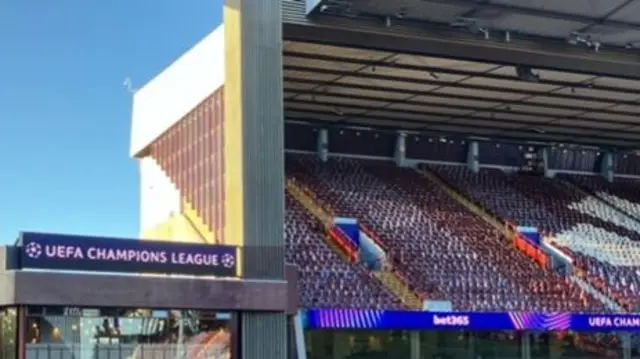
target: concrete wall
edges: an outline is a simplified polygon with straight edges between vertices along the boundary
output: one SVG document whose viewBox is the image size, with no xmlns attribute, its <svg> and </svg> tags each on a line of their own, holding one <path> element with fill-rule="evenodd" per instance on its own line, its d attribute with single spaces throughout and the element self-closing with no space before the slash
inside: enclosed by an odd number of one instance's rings
<svg viewBox="0 0 640 359">
<path fill-rule="evenodd" d="M 74 274 L 55 272 L 14 271 L 12 272 L 0 272 L 0 288 L 7 289 L 0 296 L 0 305 L 22 304 L 27 305 L 48 305 L 102 307 L 163 308 L 217 310 L 227 310 L 288 311 L 289 305 L 287 282 L 282 281 L 214 280 L 198 278 L 151 277 L 118 275 Z"/>
<path fill-rule="evenodd" d="M 175 185 L 168 176 L 154 159 L 150 157 L 146 157 L 139 160 L 140 180 L 140 226 L 144 230 L 156 227 L 165 222 L 175 215 L 180 214 L 181 204 L 181 197 L 179 192 Z"/>
<path fill-rule="evenodd" d="M 188 113 L 213 92 L 224 84 L 225 71 L 224 58 L 224 26 L 221 25 L 178 59 L 161 73 L 136 92 L 133 99 L 131 143 L 130 154 L 136 156 L 158 137 Z"/>
<path fill-rule="evenodd" d="M 176 213 L 160 224 L 153 227 L 146 228 L 142 231 L 141 238 L 151 240 L 176 241 L 190 243 L 203 243 L 203 238 L 185 215 L 181 213 Z"/>
</svg>

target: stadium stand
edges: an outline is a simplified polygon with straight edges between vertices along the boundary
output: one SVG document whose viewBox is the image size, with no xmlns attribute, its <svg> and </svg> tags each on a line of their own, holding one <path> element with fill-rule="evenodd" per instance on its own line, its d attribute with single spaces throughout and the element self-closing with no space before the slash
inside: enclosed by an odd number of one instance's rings
<svg viewBox="0 0 640 359">
<path fill-rule="evenodd" d="M 356 308 L 399 309 L 403 308 L 400 300 L 391 293 L 361 264 L 351 264 L 341 259 L 337 251 L 332 250 L 325 241 L 325 234 L 321 224 L 314 218 L 291 196 L 286 195 L 286 204 L 285 231 L 287 248 L 286 257 L 288 262 L 296 264 L 299 269 L 301 306 L 308 308 Z"/>
<path fill-rule="evenodd" d="M 640 231 L 640 223 L 596 197 L 559 179 L 515 173 L 510 174 L 498 169 L 481 169 L 477 174 L 461 166 L 444 166 L 436 165 L 429 168 L 464 194 L 504 220 L 511 221 L 523 226 L 535 226 L 553 233 L 555 244 L 562 246 L 564 251 L 575 259 L 576 267 L 582 270 L 586 280 L 601 291 L 614 299 L 626 309 L 637 308 L 640 301 L 636 298 L 640 284 L 636 279 L 637 266 L 632 265 L 638 261 L 638 243 Z"/>
<path fill-rule="evenodd" d="M 600 176 L 590 175 L 577 175 L 563 174 L 559 177 L 569 180 L 582 188 L 629 215 L 636 219 L 640 219 L 640 183 L 637 179 L 629 178 L 616 178 L 614 183 L 610 183 Z"/>
<path fill-rule="evenodd" d="M 443 189 L 427 180 L 414 170 L 396 167 L 392 162 L 371 161 L 336 158 L 323 163 L 313 156 L 289 155 L 287 161 L 287 175 L 303 183 L 315 193 L 318 199 L 341 216 L 356 218 L 375 232 L 381 239 L 393 266 L 404 274 L 414 290 L 425 294 L 426 298 L 451 300 L 455 310 L 491 311 L 502 310 L 554 312 L 558 311 L 584 312 L 589 311 L 603 312 L 607 309 L 597 300 L 551 269 L 541 267 L 520 252 L 513 249 L 500 231 L 447 195 Z"/>
</svg>

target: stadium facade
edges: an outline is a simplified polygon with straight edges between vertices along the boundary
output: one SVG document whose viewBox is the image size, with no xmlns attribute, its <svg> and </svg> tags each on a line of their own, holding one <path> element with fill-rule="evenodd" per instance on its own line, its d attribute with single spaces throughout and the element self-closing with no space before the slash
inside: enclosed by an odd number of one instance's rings
<svg viewBox="0 0 640 359">
<path fill-rule="evenodd" d="M 537 39 L 501 33 L 508 41 L 476 41 L 485 28 L 465 24 L 474 35 L 427 29 L 397 13 L 411 12 L 412 6 L 371 7 L 362 2 L 283 1 L 281 6 L 260 5 L 248 11 L 242 1 L 227 3 L 224 23 L 135 94 L 131 154 L 140 161 L 142 237 L 240 245 L 248 251 L 241 261 L 252 276 L 276 278 L 279 271 L 268 266 L 285 258 L 297 266 L 300 273 L 300 309 L 309 309 L 297 324 L 307 330 L 297 343 L 310 358 L 380 357 L 486 357 L 631 356 L 634 317 L 624 313 L 632 309 L 629 294 L 615 294 L 597 285 L 594 266 L 584 266 L 575 239 L 590 221 L 585 213 L 598 212 L 598 220 L 611 223 L 611 211 L 578 195 L 561 197 L 563 190 L 586 194 L 570 177 L 563 189 L 537 178 L 584 176 L 632 181 L 638 174 L 638 158 L 633 150 L 636 125 L 634 56 L 622 52 L 594 54 L 550 42 L 544 51 L 533 51 Z M 414 231 L 390 230 L 388 219 L 409 212 L 412 218 L 426 215 L 405 203 L 397 206 L 380 197 L 389 185 L 397 187 L 393 195 L 410 204 L 412 191 L 423 193 L 422 206 L 442 213 L 425 222 L 394 219 Z M 506 209 L 479 194 L 495 190 L 479 186 L 492 181 L 527 193 L 509 198 L 513 206 Z M 416 225 L 443 232 L 446 245 L 409 244 L 412 236 L 425 236 Z M 487 236 L 506 239 L 506 247 L 493 242 L 485 246 L 457 239 Z M 484 264 L 449 252 L 469 250 L 487 258 Z M 504 179 L 490 171 L 527 173 L 522 181 Z M 428 310 L 421 322 L 403 317 L 404 310 Z M 580 213 L 577 223 L 563 220 L 565 204 Z M 451 8 L 432 9 L 449 14 L 464 10 L 464 0 Z M 545 205 L 547 194 L 562 198 L 557 205 Z M 443 261 L 424 255 L 425 249 L 442 253 Z M 542 197 L 534 210 L 524 199 Z M 282 28 L 272 27 L 267 17 L 285 23 Z M 287 238 L 285 253 L 270 248 L 284 245 L 279 238 Z M 458 261 L 463 269 L 448 268 L 446 262 Z M 506 288 L 481 280 L 492 278 Z M 527 192 L 528 185 L 545 193 Z"/>
<path fill-rule="evenodd" d="M 630 20 L 637 11 L 626 2 L 580 9 L 550 1 L 540 7 L 519 5 L 514 1 L 489 2 L 428 0 L 397 2 L 313 0 L 256 1 L 225 0 L 224 23 L 134 94 L 130 154 L 139 162 L 141 202 L 141 247 L 161 245 L 174 265 L 183 266 L 196 258 L 185 254 L 197 248 L 202 263 L 232 247 L 235 276 L 225 272 L 186 273 L 207 278 L 183 278 L 149 275 L 83 281 L 84 295 L 72 295 L 71 276 L 47 274 L 48 283 L 60 283 L 44 303 L 33 284 L 11 284 L 14 294 L 4 297 L 2 346 L 10 358 L 41 354 L 40 350 L 19 349 L 29 326 L 51 333 L 89 324 L 106 338 L 137 342 L 123 353 L 121 343 L 102 352 L 60 351 L 76 357 L 147 357 L 139 343 L 181 344 L 161 353 L 178 357 L 307 358 L 491 358 L 632 357 L 638 350 L 640 280 L 638 276 L 640 228 L 640 158 L 635 152 L 640 131 L 640 68 L 633 39 L 640 25 Z M 21 242 L 13 249 L 22 260 L 4 265 L 16 281 L 26 275 L 25 256 L 40 256 L 39 247 Z M 113 335 L 113 318 L 139 323 L 131 335 Z M 97 252 L 87 248 L 87 256 L 123 258 L 130 252 Z M 177 273 L 170 267 L 138 267 L 138 273 Z M 86 294 L 101 287 L 113 288 L 97 297 Z M 190 353 L 186 342 L 199 349 Z M 588 31 L 602 29 L 597 37 Z"/>
</svg>

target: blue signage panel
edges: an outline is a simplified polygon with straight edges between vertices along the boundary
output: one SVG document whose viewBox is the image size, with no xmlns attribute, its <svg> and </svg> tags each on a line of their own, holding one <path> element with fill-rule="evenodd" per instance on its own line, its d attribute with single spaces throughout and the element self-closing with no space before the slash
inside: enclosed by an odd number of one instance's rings
<svg viewBox="0 0 640 359">
<path fill-rule="evenodd" d="M 428 312 L 384 310 L 365 310 L 319 309 L 306 312 L 306 322 L 309 329 L 369 329 L 392 330 L 428 330 L 461 329 L 484 331 L 509 330 L 554 331 L 640 331 L 640 315 L 618 314 L 582 314 L 560 313 L 547 314 L 541 313 L 511 312 L 483 313 L 455 312 Z"/>
<path fill-rule="evenodd" d="M 43 269 L 112 272 L 149 273 L 164 273 L 219 276 L 236 276 L 237 247 L 229 246 L 134 240 L 68 235 L 33 233 L 23 233 L 21 237 L 21 267 Z"/>
</svg>

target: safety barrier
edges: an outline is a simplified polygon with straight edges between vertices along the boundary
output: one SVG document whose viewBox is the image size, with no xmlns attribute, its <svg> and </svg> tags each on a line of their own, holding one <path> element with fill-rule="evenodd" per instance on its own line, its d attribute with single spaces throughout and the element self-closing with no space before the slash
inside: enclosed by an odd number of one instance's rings
<svg viewBox="0 0 640 359">
<path fill-rule="evenodd" d="M 324 210 L 307 191 L 294 180 L 290 178 L 287 182 L 287 192 L 299 202 L 304 208 L 321 222 L 327 232 L 325 239 L 332 249 L 342 256 L 343 260 L 350 262 L 354 262 L 358 260 L 358 251 L 340 230 L 333 225 L 333 217 Z"/>
<path fill-rule="evenodd" d="M 353 252 L 353 248 L 347 243 L 351 243 L 344 233 L 340 234 L 341 230 L 334 234 L 333 218 L 336 216 L 329 204 L 323 203 L 312 190 L 292 178 L 287 180 L 287 189 L 291 195 L 301 203 L 313 214 L 323 222 L 329 232 L 329 238 L 332 243 L 334 248 L 346 259 L 350 261 L 359 260 L 359 252 Z M 373 272 L 375 276 L 408 306 L 412 308 L 422 308 L 424 296 L 416 293 L 411 290 L 407 281 L 404 276 L 386 264 L 380 271 Z M 386 248 L 378 235 L 367 226 L 360 223 L 360 229 L 386 252 Z"/>
<path fill-rule="evenodd" d="M 539 246 L 533 243 L 527 238 L 519 233 L 515 224 L 511 222 L 506 222 L 505 227 L 505 233 L 512 233 L 512 239 L 515 247 L 522 252 L 531 258 L 543 268 L 549 268 L 550 264 L 550 256 Z"/>
<path fill-rule="evenodd" d="M 411 289 L 408 281 L 400 271 L 392 267 L 391 262 L 388 261 L 382 265 L 380 272 L 384 272 L 385 280 L 384 284 L 392 290 L 405 304 L 411 308 L 421 308 L 426 298 L 423 294 L 417 293 Z M 360 229 L 380 247 L 384 251 L 387 253 L 387 248 L 377 233 L 374 232 L 371 228 L 360 222 Z M 414 306 L 419 301 L 420 306 Z"/>
<path fill-rule="evenodd" d="M 365 224 L 361 222 L 360 223 L 360 230 L 365 233 L 368 237 L 372 239 L 376 245 L 380 247 L 383 251 L 387 252 L 387 248 L 378 235 Z"/>
<path fill-rule="evenodd" d="M 450 196 L 466 207 L 472 212 L 480 216 L 497 229 L 504 233 L 505 237 L 512 242 L 516 248 L 526 254 L 539 264 L 544 268 L 548 268 L 550 260 L 548 254 L 538 247 L 534 245 L 518 233 L 517 228 L 513 223 L 506 222 L 504 225 L 501 220 L 492 215 L 483 207 L 467 198 L 456 189 L 443 180 L 436 174 L 429 170 L 418 170 L 419 173 L 423 174 L 425 178 L 438 185 Z"/>
<path fill-rule="evenodd" d="M 525 254 L 530 257 L 543 268 L 548 268 L 550 262 L 549 255 L 541 249 L 532 244 L 529 240 L 520 235 L 517 235 L 513 237 L 514 239 L 514 243 L 515 247 Z"/>
<path fill-rule="evenodd" d="M 357 262 L 359 258 L 359 250 L 347 237 L 345 233 L 338 227 L 334 226 L 329 229 L 329 235 L 341 251 L 346 255 L 350 262 Z"/>
</svg>

